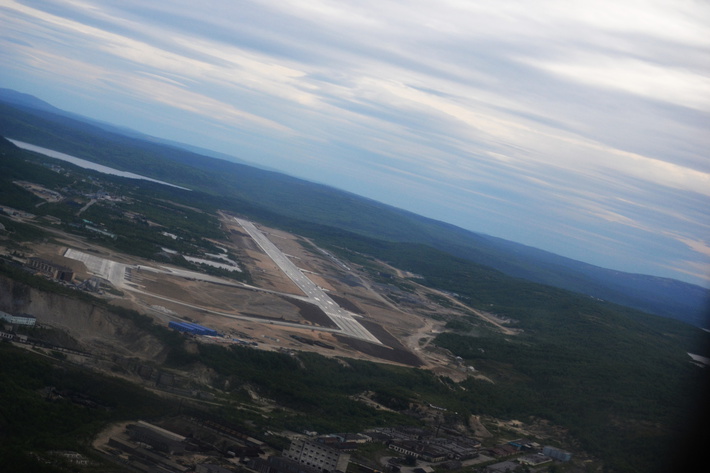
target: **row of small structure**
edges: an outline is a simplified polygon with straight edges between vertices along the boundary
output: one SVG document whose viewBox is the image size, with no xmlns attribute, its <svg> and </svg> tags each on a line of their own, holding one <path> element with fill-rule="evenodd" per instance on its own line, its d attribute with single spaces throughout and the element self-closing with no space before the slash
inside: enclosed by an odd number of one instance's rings
<svg viewBox="0 0 710 473">
<path fill-rule="evenodd" d="M 406 429 L 382 429 L 378 431 L 369 431 L 365 434 L 334 434 L 312 438 L 296 438 L 292 440 L 290 446 L 279 455 L 262 459 L 257 453 L 261 442 L 215 422 L 200 422 L 200 426 L 239 441 L 255 449 L 254 453 L 248 454 L 247 466 L 258 473 L 333 473 L 346 471 L 350 460 L 349 445 L 365 443 L 376 439 L 382 440 L 381 436 L 390 437 L 389 447 L 406 455 L 413 454 L 418 458 L 430 462 L 417 450 L 400 451 L 392 447 L 407 442 L 422 442 L 413 438 L 394 440 L 390 436 L 396 437 L 400 434 L 409 438 L 415 433 Z M 536 443 L 521 439 L 500 446 L 501 454 L 528 451 L 529 454 L 516 458 L 517 462 L 505 461 L 486 467 L 486 471 L 492 473 L 500 473 L 514 470 L 522 464 L 537 466 L 553 460 L 568 461 L 571 457 L 570 453 L 547 445 L 539 453 Z M 139 422 L 128 427 L 128 433 L 132 440 L 144 445 L 150 445 L 155 452 L 163 452 L 171 455 L 188 453 L 187 438 L 145 422 Z M 448 448 L 449 453 L 443 457 L 463 459 L 476 457 L 475 447 L 480 446 L 479 442 L 473 439 L 441 439 L 431 438 L 426 445 Z M 165 457 L 159 458 L 153 454 L 113 438 L 109 446 L 130 454 L 133 458 L 142 457 L 143 461 L 151 463 L 160 461 L 163 465 L 172 467 L 174 471 L 186 471 L 186 468 Z M 451 445 L 463 445 L 469 448 L 465 450 L 451 448 Z M 222 469 L 218 471 L 230 471 Z"/>
<path fill-rule="evenodd" d="M 552 446 L 544 446 L 541 450 L 539 444 L 530 441 L 526 439 L 518 439 L 496 447 L 486 450 L 490 455 L 495 457 L 508 456 L 520 453 L 521 451 L 529 453 L 518 457 L 513 460 L 507 460 L 487 466 L 484 471 L 487 473 L 505 473 L 515 471 L 522 465 L 526 465 L 530 467 L 536 467 L 553 461 L 554 460 L 565 462 L 571 460 L 572 455 L 571 453 Z"/>
<path fill-rule="evenodd" d="M 30 314 L 13 315 L 0 310 L 0 322 L 2 322 L 5 330 L 0 330 L 0 339 L 10 341 L 15 340 L 21 342 L 26 343 L 28 339 L 27 335 L 14 333 L 13 326 L 32 327 L 36 325 L 36 318 Z"/>
<path fill-rule="evenodd" d="M 36 318 L 33 316 L 28 314 L 14 315 L 7 313 L 3 311 L 0 311 L 0 321 L 12 325 L 18 325 L 28 327 L 32 327 L 36 325 Z"/>
<path fill-rule="evenodd" d="M 385 442 L 389 448 L 401 454 L 430 463 L 437 463 L 444 467 L 453 466 L 448 468 L 455 468 L 460 467 L 462 461 L 475 458 L 482 454 L 495 458 L 507 457 L 525 452 L 529 454 L 518 457 L 516 465 L 524 464 L 535 466 L 555 460 L 565 462 L 571 459 L 572 453 L 550 446 L 542 447 L 535 442 L 525 439 L 518 439 L 490 448 L 482 448 L 478 440 L 466 437 L 444 438 L 438 438 L 421 429 L 412 428 L 394 429 L 389 428 L 367 433 L 373 437 Z M 513 462 L 502 462 L 493 466 L 488 470 L 492 472 L 505 471 Z M 501 469 L 497 469 L 497 465 L 502 465 Z"/>
<path fill-rule="evenodd" d="M 60 280 L 58 281 L 72 282 L 74 278 L 74 271 L 70 268 L 66 267 L 38 257 L 32 257 L 27 259 L 27 266 L 53 279 Z"/>
</svg>

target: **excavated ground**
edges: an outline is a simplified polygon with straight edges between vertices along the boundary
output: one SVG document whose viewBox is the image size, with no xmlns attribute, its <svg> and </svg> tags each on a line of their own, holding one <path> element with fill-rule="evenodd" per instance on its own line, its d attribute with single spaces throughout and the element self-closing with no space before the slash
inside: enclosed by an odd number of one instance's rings
<svg viewBox="0 0 710 473">
<path fill-rule="evenodd" d="M 426 293 L 435 293 L 440 298 L 449 296 L 416 284 L 412 276 L 382 264 L 382 269 L 400 277 L 406 277 L 408 285 L 416 287 L 415 291 L 404 293 L 392 285 L 381 285 L 369 279 L 366 272 L 353 264 L 347 268 L 303 238 L 278 230 L 260 226 L 270 240 L 339 305 L 354 314 L 358 321 L 380 340 L 380 345 L 338 335 L 336 326 L 317 306 L 299 298 L 304 294 L 255 243 L 231 217 L 223 214 L 222 221 L 230 240 L 215 242 L 237 255 L 252 277 L 254 288 L 238 287 L 240 283 L 226 278 L 222 284 L 145 270 L 129 269 L 126 284 L 104 294 L 115 304 L 135 309 L 166 325 L 171 320 L 193 321 L 235 338 L 255 341 L 260 349 L 315 351 L 327 356 L 340 356 L 426 368 L 459 380 L 469 375 L 446 351 L 432 347 L 431 340 L 443 330 L 444 319 L 474 312 L 452 298 L 448 308 L 437 305 Z M 35 255 L 74 269 L 77 279 L 83 280 L 92 276 L 82 263 L 63 256 L 67 247 L 131 266 L 140 265 L 160 268 L 160 264 L 108 250 L 78 237 L 56 231 L 56 239 L 33 247 Z M 86 318 L 71 322 L 77 311 L 37 310 L 38 318 L 67 331 L 78 340 L 91 340 L 92 349 L 114 350 L 114 346 L 125 341 L 115 337 L 116 330 L 97 329 L 100 319 L 89 323 Z M 152 358 L 157 354 L 148 347 L 132 346 L 133 356 Z M 509 330 L 483 314 L 479 314 L 485 322 L 503 331 Z M 107 318 L 103 324 L 116 324 Z"/>
</svg>

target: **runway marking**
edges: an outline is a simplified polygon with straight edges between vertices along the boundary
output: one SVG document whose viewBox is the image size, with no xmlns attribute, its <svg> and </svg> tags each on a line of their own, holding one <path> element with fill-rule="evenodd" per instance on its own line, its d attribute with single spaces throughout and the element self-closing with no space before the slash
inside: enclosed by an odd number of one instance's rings
<svg viewBox="0 0 710 473">
<path fill-rule="evenodd" d="M 383 344 L 354 318 L 352 314 L 342 308 L 328 296 L 326 292 L 311 280 L 264 235 L 252 222 L 234 217 L 234 218 L 259 246 L 303 292 L 309 298 L 311 302 L 320 307 L 324 312 L 342 331 L 344 335 L 378 344 Z"/>
<path fill-rule="evenodd" d="M 159 268 L 147 266 L 121 263 L 99 256 L 89 254 L 70 248 L 66 250 L 64 256 L 84 263 L 90 273 L 107 280 L 117 288 L 148 295 L 161 299 L 178 303 L 191 307 L 197 307 L 168 298 L 145 292 L 135 287 L 126 279 L 127 271 L 132 269 L 167 274 L 210 282 L 230 285 L 235 287 L 294 297 L 317 305 L 337 325 L 341 334 L 381 345 L 382 343 L 355 319 L 355 315 L 340 307 L 325 291 L 312 281 L 261 232 L 250 221 L 234 218 L 260 247 L 295 284 L 303 291 L 304 295 L 300 296 L 261 288 L 238 282 L 227 282 L 219 278 L 192 271 L 163 266 Z M 338 331 L 322 327 L 308 326 L 312 329 L 330 332 Z M 235 318 L 250 318 L 231 315 L 214 311 L 209 312 Z M 303 326 L 295 323 L 281 323 L 278 325 Z"/>
</svg>

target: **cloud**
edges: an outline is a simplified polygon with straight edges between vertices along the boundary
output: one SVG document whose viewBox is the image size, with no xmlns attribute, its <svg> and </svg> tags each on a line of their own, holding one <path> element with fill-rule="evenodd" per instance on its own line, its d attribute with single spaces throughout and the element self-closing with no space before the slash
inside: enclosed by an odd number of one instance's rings
<svg viewBox="0 0 710 473">
<path fill-rule="evenodd" d="M 710 81 L 707 76 L 686 70 L 651 64 L 645 61 L 626 58 L 615 58 L 596 54 L 556 63 L 540 61 L 529 61 L 534 66 L 592 86 L 617 89 L 649 98 L 704 111 L 710 111 Z"/>
<path fill-rule="evenodd" d="M 694 251 L 710 258 L 710 245 L 705 241 L 680 236 L 675 237 L 680 241 L 685 244 Z"/>
</svg>

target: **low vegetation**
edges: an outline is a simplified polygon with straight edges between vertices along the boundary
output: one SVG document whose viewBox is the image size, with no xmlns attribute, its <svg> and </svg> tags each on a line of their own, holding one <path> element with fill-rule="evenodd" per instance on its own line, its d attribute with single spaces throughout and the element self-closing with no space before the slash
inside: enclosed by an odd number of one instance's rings
<svg viewBox="0 0 710 473">
<path fill-rule="evenodd" d="M 385 282 L 409 291 L 416 283 L 443 290 L 471 308 L 495 313 L 520 333 L 514 337 L 476 328 L 482 322 L 469 316 L 447 321 L 450 332 L 439 335 L 435 342 L 486 375 L 487 381 L 471 378 L 459 383 L 427 371 L 301 354 L 297 357 L 240 347 L 199 346 L 197 350 L 187 350 L 182 337 L 152 323 L 151 319 L 135 312 L 107 305 L 105 301 L 29 275 L 6 260 L 0 263 L 3 275 L 28 285 L 107 307 L 159 339 L 168 348 L 167 367 L 187 371 L 198 366 L 209 368 L 215 374 L 211 388 L 229 401 L 211 413 L 237 422 L 246 420 L 261 429 L 282 428 L 297 430 L 344 431 L 374 426 L 419 422 L 407 412 L 414 406 L 429 403 L 446 408 L 449 419 L 465 425 L 470 414 L 484 414 L 506 419 L 544 418 L 566 429 L 582 449 L 601 457 L 613 472 L 664 471 L 662 460 L 672 458 L 704 387 L 709 373 L 690 363 L 689 352 L 708 356 L 708 334 L 687 325 L 571 292 L 515 278 L 423 244 L 376 239 L 331 226 L 300 220 L 241 199 L 236 189 L 226 196 L 205 190 L 212 182 L 207 174 L 197 173 L 191 182 L 184 173 L 187 163 L 167 167 L 163 178 L 194 185 L 191 191 L 106 177 L 63 165 L 60 173 L 47 168 L 45 159 L 4 144 L 2 148 L 0 204 L 62 221 L 63 228 L 122 252 L 153 259 L 166 258 L 165 248 L 187 255 L 220 251 L 216 242 L 226 237 L 215 214 L 218 209 L 239 213 L 309 238 L 351 264 L 360 265 Z M 166 415 L 176 408 L 129 384 L 69 367 L 57 358 L 45 360 L 2 344 L 0 348 L 0 456 L 7 455 L 16 471 L 41 471 L 31 452 L 65 448 L 88 450 L 87 440 L 103 425 L 112 420 Z M 47 230 L 0 215 L 5 230 L 3 239 L 21 247 L 50 237 Z M 94 412 L 68 404 L 47 402 L 38 392 L 48 386 L 82 392 L 104 407 Z M 48 204 L 11 182 L 15 179 L 28 179 L 77 199 Z M 267 416 L 232 408 L 233 403 L 251 403 L 254 390 L 273 405 Z M 101 189 L 122 199 L 95 203 L 79 213 L 88 200 L 77 197 Z M 409 280 L 381 273 L 379 260 L 420 277 Z M 365 391 L 383 410 L 354 399 Z M 33 438 L 36 424 L 50 427 Z M 192 268 L 187 261 L 171 260 Z M 86 229 L 88 224 L 104 233 Z M 146 173 L 154 165 L 146 161 Z"/>
</svg>

